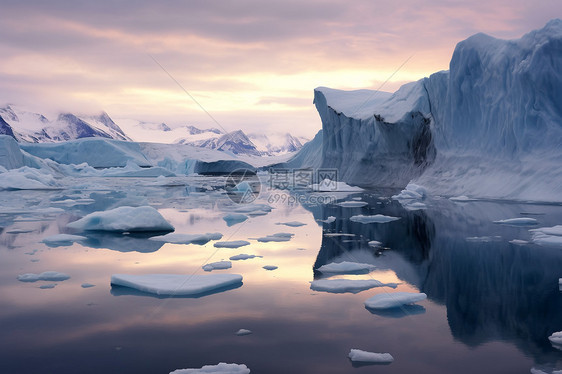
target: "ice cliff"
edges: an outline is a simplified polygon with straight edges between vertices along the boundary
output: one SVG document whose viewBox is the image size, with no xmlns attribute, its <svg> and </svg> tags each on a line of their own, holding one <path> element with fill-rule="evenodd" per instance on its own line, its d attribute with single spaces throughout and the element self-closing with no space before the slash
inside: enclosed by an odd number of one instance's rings
<svg viewBox="0 0 562 374">
<path fill-rule="evenodd" d="M 314 91 L 314 102 L 322 121 L 321 162 L 298 162 L 303 166 L 338 168 L 340 180 L 357 185 L 403 187 L 411 180 L 424 185 L 433 193 L 448 195 L 466 194 L 480 197 L 562 201 L 562 41 L 562 20 L 552 20 L 542 29 L 530 32 L 517 40 L 500 40 L 484 34 L 474 35 L 456 46 L 450 64 L 450 70 L 436 73 L 427 78 L 404 85 L 393 94 L 364 90 L 347 92 L 320 87 Z M 307 158 L 297 154 L 295 160 Z"/>
</svg>

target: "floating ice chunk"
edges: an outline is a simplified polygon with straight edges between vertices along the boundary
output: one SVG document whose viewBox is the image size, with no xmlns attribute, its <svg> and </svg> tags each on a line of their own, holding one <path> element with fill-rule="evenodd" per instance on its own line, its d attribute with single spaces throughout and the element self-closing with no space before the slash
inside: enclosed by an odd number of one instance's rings
<svg viewBox="0 0 562 374">
<path fill-rule="evenodd" d="M 508 242 L 516 245 L 524 245 L 529 243 L 528 241 L 516 239 L 514 239 Z"/>
<path fill-rule="evenodd" d="M 354 237 L 357 235 L 350 233 L 324 233 L 323 236 L 328 237 Z"/>
<path fill-rule="evenodd" d="M 402 204 L 404 208 L 411 211 L 416 210 L 426 209 L 427 208 L 426 204 L 419 202 L 412 202 L 408 203 L 404 203 Z"/>
<path fill-rule="evenodd" d="M 29 229 L 13 229 L 5 232 L 8 234 L 19 234 L 30 233 L 34 231 L 35 230 Z"/>
<path fill-rule="evenodd" d="M 364 263 L 349 262 L 343 261 L 345 262 L 327 264 L 320 267 L 316 270 L 322 273 L 331 273 L 346 274 L 367 273 L 377 268 L 373 265 Z"/>
<path fill-rule="evenodd" d="M 250 245 L 250 242 L 243 240 L 236 240 L 234 241 L 226 241 L 218 242 L 214 243 L 214 247 L 221 248 L 238 248 L 243 246 Z"/>
<path fill-rule="evenodd" d="M 551 368 L 540 369 L 533 367 L 530 371 L 531 374 L 562 374 L 562 370 L 554 370 Z"/>
<path fill-rule="evenodd" d="M 217 233 L 194 234 L 190 234 L 170 233 L 165 235 L 152 237 L 148 240 L 159 241 L 168 243 L 179 244 L 194 244 L 203 245 L 207 243 L 212 240 L 220 240 L 224 236 L 220 233 L 216 232 Z"/>
<path fill-rule="evenodd" d="M 278 266 L 270 265 L 267 265 L 263 266 L 263 269 L 270 271 L 272 271 L 278 269 Z"/>
<path fill-rule="evenodd" d="M 562 345 L 562 331 L 558 331 L 560 332 L 555 332 L 550 336 L 549 337 L 550 342 L 554 345 L 558 345 L 558 346 Z"/>
<path fill-rule="evenodd" d="M 337 205 L 342 207 L 347 208 L 362 207 L 368 205 L 368 203 L 363 201 L 345 201 L 343 202 L 337 204 Z"/>
<path fill-rule="evenodd" d="M 453 197 L 448 198 L 453 201 L 460 202 L 466 202 L 475 201 L 478 199 L 471 198 L 467 196 L 463 195 L 459 196 Z"/>
<path fill-rule="evenodd" d="M 495 221 L 492 221 L 497 224 L 501 224 L 517 226 L 528 226 L 537 225 L 538 221 L 536 219 L 532 218 L 525 217 L 521 218 L 514 218 Z"/>
<path fill-rule="evenodd" d="M 80 230 L 103 231 L 126 232 L 166 231 L 173 231 L 174 227 L 168 222 L 164 218 L 157 210 L 149 206 L 135 207 L 123 206 L 111 210 L 94 212 L 74 222 L 68 224 L 67 227 Z"/>
<path fill-rule="evenodd" d="M 229 261 L 218 261 L 220 262 L 215 262 L 207 264 L 203 266 L 202 267 L 203 270 L 209 272 L 215 270 L 219 270 L 228 269 L 232 267 L 232 263 Z"/>
<path fill-rule="evenodd" d="M 246 365 L 242 364 L 229 364 L 220 362 L 218 365 L 206 365 L 201 368 L 197 369 L 177 369 L 169 374 L 249 374 L 250 372 Z"/>
<path fill-rule="evenodd" d="M 47 173 L 40 169 L 36 169 L 28 167 L 21 167 L 21 168 L 4 171 L 0 170 L 0 190 L 47 190 L 60 189 L 61 185 L 54 179 L 53 175 Z"/>
<path fill-rule="evenodd" d="M 382 242 L 374 240 L 373 241 L 369 241 L 368 244 L 370 246 L 374 247 L 378 247 L 382 246 Z"/>
<path fill-rule="evenodd" d="M 404 190 L 403 190 L 397 195 L 392 196 L 392 199 L 399 200 L 420 200 L 424 198 L 427 194 L 426 190 L 424 187 L 411 183 L 409 183 Z"/>
<path fill-rule="evenodd" d="M 204 293 L 218 289 L 241 284 L 243 279 L 241 275 L 233 274 L 186 275 L 166 274 L 131 275 L 123 274 L 114 274 L 111 278 L 111 285 L 129 287 L 140 291 L 159 295 L 178 296 L 195 295 Z"/>
<path fill-rule="evenodd" d="M 393 363 L 394 359 L 392 355 L 388 353 L 375 353 L 361 350 L 357 349 L 351 349 L 348 356 L 352 362 L 377 363 L 384 364 L 388 364 Z"/>
<path fill-rule="evenodd" d="M 552 247 L 562 247 L 562 225 L 557 225 L 557 226 L 541 228 L 529 230 L 532 234 L 532 242 L 539 245 L 543 246 Z"/>
<path fill-rule="evenodd" d="M 256 203 L 252 204 L 245 204 L 238 207 L 233 211 L 236 213 L 241 213 L 246 214 L 251 216 L 264 215 L 269 213 L 272 209 L 272 207 L 266 204 L 263 204 Z"/>
<path fill-rule="evenodd" d="M 359 192 L 364 191 L 361 187 L 351 186 L 344 182 L 340 181 L 335 181 L 328 179 L 323 179 L 319 184 L 313 184 L 309 187 L 311 187 L 312 191 L 321 192 Z"/>
<path fill-rule="evenodd" d="M 383 287 L 385 286 L 394 288 L 398 287 L 396 283 L 388 283 L 386 284 L 374 279 L 362 280 L 336 279 L 323 279 L 319 280 L 311 281 L 311 289 L 315 291 L 320 291 L 334 293 L 356 293 L 376 287 Z"/>
<path fill-rule="evenodd" d="M 398 217 L 386 216 L 384 215 L 379 214 L 371 216 L 359 215 L 358 215 L 350 217 L 350 221 L 357 222 L 365 224 L 376 223 L 385 223 L 397 220 L 401 219 Z"/>
<path fill-rule="evenodd" d="M 298 227 L 306 225 L 307 224 L 297 221 L 292 221 L 288 222 L 280 222 L 275 224 L 279 225 L 283 225 L 291 227 Z"/>
<path fill-rule="evenodd" d="M 58 234 L 42 239 L 44 240 L 40 241 L 48 245 L 55 245 L 59 246 L 66 245 L 70 245 L 75 242 L 84 241 L 82 240 L 87 240 L 87 238 L 83 236 L 66 234 Z"/>
<path fill-rule="evenodd" d="M 90 288 L 95 287 L 95 285 L 90 283 L 85 283 L 81 284 L 81 287 L 84 288 Z"/>
<path fill-rule="evenodd" d="M 291 240 L 291 238 L 295 235 L 291 233 L 277 233 L 275 234 L 262 237 L 255 239 L 260 242 L 285 242 Z"/>
<path fill-rule="evenodd" d="M 384 293 L 382 294 L 378 294 L 370 298 L 365 301 L 365 307 L 372 309 L 387 309 L 396 308 L 405 305 L 412 304 L 427 298 L 427 294 L 422 293 L 397 292 L 388 294 Z"/>
<path fill-rule="evenodd" d="M 501 241 L 503 237 L 499 236 L 481 236 L 479 237 L 467 237 L 465 240 L 469 242 L 488 242 Z"/>
<path fill-rule="evenodd" d="M 224 219 L 229 227 L 242 222 L 246 221 L 248 218 L 248 216 L 240 213 L 231 213 L 233 214 L 228 214 L 222 218 Z"/>
<path fill-rule="evenodd" d="M 241 260 L 245 260 L 255 258 L 261 258 L 262 256 L 253 255 L 245 254 L 241 254 L 230 257 L 229 259 L 233 261 Z"/>
<path fill-rule="evenodd" d="M 334 216 L 331 216 L 327 217 L 327 219 L 323 220 L 318 219 L 317 221 L 330 224 L 331 223 L 335 222 L 336 221 L 336 217 Z"/>
<path fill-rule="evenodd" d="M 252 334 L 252 331 L 247 329 L 239 329 L 235 334 L 238 336 L 243 336 Z"/>
<path fill-rule="evenodd" d="M 53 271 L 47 271 L 39 274 L 27 273 L 17 276 L 17 279 L 22 282 L 26 282 L 49 281 L 63 281 L 71 278 L 70 276 L 64 273 Z"/>
<path fill-rule="evenodd" d="M 56 287 L 58 285 L 55 283 L 50 283 L 52 284 L 47 284 L 39 286 L 40 289 L 52 289 Z"/>
</svg>

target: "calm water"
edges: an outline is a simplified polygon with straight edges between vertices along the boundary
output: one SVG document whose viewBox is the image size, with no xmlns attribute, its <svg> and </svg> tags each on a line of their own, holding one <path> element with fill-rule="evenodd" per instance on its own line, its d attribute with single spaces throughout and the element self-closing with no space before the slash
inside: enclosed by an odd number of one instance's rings
<svg viewBox="0 0 562 374">
<path fill-rule="evenodd" d="M 370 204 L 361 208 L 343 208 L 334 204 L 311 204 L 311 195 L 304 195 L 299 205 L 276 201 L 272 212 L 229 227 L 221 217 L 236 207 L 222 192 L 222 178 L 183 178 L 173 187 L 154 186 L 154 179 L 76 179 L 72 189 L 55 191 L 17 191 L 0 193 L 0 373 L 167 373 L 179 368 L 194 368 L 221 362 L 244 363 L 255 373 L 529 373 L 533 367 L 548 371 L 562 368 L 562 352 L 551 347 L 547 336 L 562 329 L 562 295 L 558 288 L 558 278 L 562 276 L 562 249 L 508 243 L 513 239 L 529 240 L 528 227 L 511 227 L 491 223 L 495 220 L 533 215 L 543 227 L 562 223 L 562 206 L 476 201 L 463 204 L 433 197 L 425 210 L 410 211 L 388 198 L 394 191 L 336 194 L 340 200 L 362 199 Z M 64 226 L 90 212 L 122 205 L 153 205 L 182 233 L 222 232 L 224 240 L 249 240 L 252 245 L 236 249 L 215 249 L 212 241 L 204 245 L 175 245 L 149 241 L 145 236 L 89 234 L 86 242 L 69 246 L 49 247 L 39 241 L 57 233 L 73 233 Z M 111 287 L 110 278 L 113 273 L 144 274 L 157 273 L 202 274 L 202 264 L 221 260 L 243 252 L 264 257 L 234 262 L 231 270 L 214 271 L 243 274 L 243 287 L 197 298 L 160 298 Z M 334 294 L 310 290 L 310 282 L 321 275 L 313 269 L 334 261 L 368 262 L 378 266 L 370 275 L 339 276 L 351 279 L 371 279 L 401 283 L 397 288 L 376 288 L 355 294 Z M 379 292 L 418 291 L 427 293 L 428 299 L 405 311 L 375 314 L 364 308 L 364 301 Z M 391 365 L 354 367 L 346 356 L 351 348 L 391 353 L 396 360 Z M 38 287 L 51 282 L 24 283 L 17 280 L 18 274 L 50 271 L 65 272 L 72 277 L 49 290 Z M 386 224 L 362 224 L 349 221 L 351 215 L 378 213 L 402 218 Z M 262 243 L 250 239 L 279 232 L 296 234 L 289 242 Z M 367 246 L 368 240 L 380 240 L 386 249 L 379 251 Z M 296 220 L 307 225 L 295 228 L 276 224 Z M 250 336 L 235 336 L 240 327 L 254 331 Z M 330 216 L 338 217 L 332 224 L 317 222 Z M 265 271 L 263 265 L 278 265 L 278 270 Z M 258 202 L 268 202 L 265 191 Z M 344 233 L 352 235 L 334 236 L 325 233 Z M 86 281 L 96 287 L 81 288 Z"/>
</svg>

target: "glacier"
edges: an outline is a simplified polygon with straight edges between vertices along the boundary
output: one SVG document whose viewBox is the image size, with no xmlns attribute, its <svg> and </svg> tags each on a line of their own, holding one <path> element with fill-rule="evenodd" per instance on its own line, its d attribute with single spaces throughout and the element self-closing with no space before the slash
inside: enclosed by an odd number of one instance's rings
<svg viewBox="0 0 562 374">
<path fill-rule="evenodd" d="M 284 165 L 288 167 L 318 167 L 339 169 L 338 179 L 354 185 L 403 188 L 410 182 L 425 187 L 430 194 L 449 196 L 468 195 L 473 197 L 560 202 L 562 198 L 562 72 L 562 20 L 556 19 L 547 23 L 545 27 L 531 32 L 516 40 L 502 40 L 483 34 L 477 34 L 457 44 L 448 69 L 404 85 L 393 94 L 366 90 L 344 91 L 321 87 L 314 89 L 314 102 L 322 122 L 322 131 Z"/>
</svg>

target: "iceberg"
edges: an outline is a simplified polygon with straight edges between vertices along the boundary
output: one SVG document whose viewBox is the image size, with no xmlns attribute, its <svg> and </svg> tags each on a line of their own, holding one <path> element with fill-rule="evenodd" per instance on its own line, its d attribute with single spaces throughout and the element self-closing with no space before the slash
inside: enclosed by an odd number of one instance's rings
<svg viewBox="0 0 562 374">
<path fill-rule="evenodd" d="M 64 273 L 53 271 L 47 271 L 39 274 L 29 273 L 18 275 L 17 279 L 22 282 L 27 282 L 48 281 L 63 281 L 71 278 L 70 276 Z"/>
<path fill-rule="evenodd" d="M 250 372 L 246 365 L 242 364 L 230 364 L 222 362 L 216 365 L 206 365 L 201 368 L 197 369 L 177 369 L 169 374 L 249 374 Z"/>
<path fill-rule="evenodd" d="M 366 308 L 371 309 L 389 309 L 403 307 L 401 306 L 412 304 L 426 299 L 427 295 L 424 293 L 396 292 L 394 293 L 388 293 L 378 294 L 366 300 L 365 303 Z"/>
<path fill-rule="evenodd" d="M 401 219 L 398 217 L 394 217 L 377 214 L 372 216 L 358 215 L 350 217 L 350 221 L 357 222 L 364 224 L 377 223 L 385 223 L 395 221 Z"/>
<path fill-rule="evenodd" d="M 327 264 L 320 267 L 316 270 L 322 273 L 347 274 L 368 273 L 376 268 L 374 265 L 362 263 L 343 261 L 345 262 Z"/>
<path fill-rule="evenodd" d="M 102 231 L 125 232 L 173 231 L 174 227 L 169 222 L 165 220 L 157 210 L 149 206 L 135 207 L 123 206 L 111 210 L 94 212 L 74 222 L 67 224 L 68 228 L 85 231 Z"/>
<path fill-rule="evenodd" d="M 397 287 L 397 283 L 388 283 L 386 284 L 374 279 L 362 280 L 336 279 L 323 279 L 319 280 L 311 281 L 311 289 L 315 291 L 319 291 L 333 293 L 356 293 L 376 287 L 383 287 L 385 286 L 393 288 Z"/>
<path fill-rule="evenodd" d="M 373 363 L 388 364 L 393 363 L 394 359 L 392 355 L 388 353 L 375 353 L 361 350 L 357 349 L 351 349 L 348 355 L 349 359 L 353 362 Z"/>
<path fill-rule="evenodd" d="M 232 263 L 229 261 L 217 261 L 219 262 L 215 262 L 204 265 L 202 267 L 203 270 L 209 272 L 215 270 L 221 270 L 228 269 L 232 267 Z"/>
<path fill-rule="evenodd" d="M 115 274 L 111 276 L 111 285 L 131 288 L 139 291 L 158 295 L 173 296 L 190 296 L 207 293 L 215 290 L 241 284 L 243 279 L 241 275 L 235 274 L 185 275 L 169 274 L 130 275 L 126 274 Z"/>
</svg>

